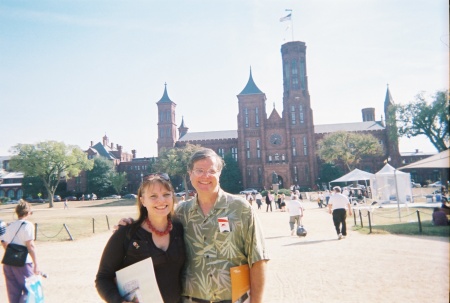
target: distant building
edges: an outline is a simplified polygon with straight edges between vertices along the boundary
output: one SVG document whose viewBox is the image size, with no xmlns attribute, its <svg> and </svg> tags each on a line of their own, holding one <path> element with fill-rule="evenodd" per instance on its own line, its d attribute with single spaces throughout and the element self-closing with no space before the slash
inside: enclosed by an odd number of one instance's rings
<svg viewBox="0 0 450 303">
<path fill-rule="evenodd" d="M 395 125 L 386 125 L 389 109 L 394 103 L 388 87 L 384 103 L 385 119 L 375 120 L 375 108 L 362 108 L 362 122 L 345 123 L 324 125 L 314 125 L 313 114 L 308 86 L 308 80 L 306 62 L 306 46 L 304 42 L 295 41 L 283 44 L 281 48 L 283 75 L 283 108 L 281 114 L 274 108 L 268 115 L 266 111 L 266 96 L 254 82 L 251 69 L 248 81 L 243 90 L 237 96 L 238 102 L 237 130 L 189 132 L 184 116 L 178 129 L 179 135 L 177 139 L 175 116 L 176 104 L 170 99 L 165 85 L 163 96 L 157 103 L 158 111 L 158 137 L 157 142 L 158 150 L 184 146 L 188 143 L 196 144 L 213 149 L 222 156 L 229 152 L 238 163 L 242 173 L 243 187 L 262 188 L 270 188 L 272 184 L 272 171 L 277 173 L 280 186 L 287 187 L 294 184 L 313 188 L 317 181 L 321 162 L 316 155 L 317 142 L 326 134 L 342 130 L 352 132 L 368 133 L 376 137 L 383 148 L 384 155 L 375 159 L 365 159 L 361 164 L 361 169 L 371 172 L 376 172 L 384 165 L 383 161 L 389 158 L 393 167 L 401 164 L 397 141 L 389 138 L 388 133 L 392 128 L 395 132 Z M 330 110 L 339 104 L 330 104 Z"/>
</svg>

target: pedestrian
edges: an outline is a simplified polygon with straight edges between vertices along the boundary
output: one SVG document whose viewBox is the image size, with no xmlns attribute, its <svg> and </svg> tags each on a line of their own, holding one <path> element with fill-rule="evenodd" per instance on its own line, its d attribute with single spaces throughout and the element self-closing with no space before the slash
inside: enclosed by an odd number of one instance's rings
<svg viewBox="0 0 450 303">
<path fill-rule="evenodd" d="M 330 195 L 330 190 L 326 190 L 324 195 L 325 199 L 325 205 L 328 206 L 329 201 L 331 194 Z"/>
<path fill-rule="evenodd" d="M 286 205 L 285 198 L 285 194 L 281 194 L 281 204 L 280 202 L 281 211 L 284 212 L 286 211 Z"/>
<path fill-rule="evenodd" d="M 432 224 L 436 226 L 445 226 L 449 225 L 450 221 L 448 220 L 447 216 L 444 211 L 443 211 L 439 208 L 434 208 L 432 216 Z"/>
<path fill-rule="evenodd" d="M 300 201 L 299 200 L 297 195 L 293 195 L 291 199 L 287 201 L 287 209 L 289 213 L 290 219 L 289 217 L 289 222 L 291 233 L 291 235 L 294 235 L 296 230 L 299 226 L 302 226 L 302 220 L 304 209 Z"/>
<path fill-rule="evenodd" d="M 5 233 L 2 237 L 1 240 L 2 245 L 5 250 L 10 243 L 26 246 L 28 250 L 28 254 L 24 266 L 15 266 L 3 264 L 3 269 L 8 297 L 10 303 L 25 302 L 28 292 L 25 286 L 25 279 L 31 276 L 40 274 L 37 259 L 37 255 L 34 240 L 34 224 L 28 221 L 29 217 L 32 215 L 31 204 L 21 199 L 14 210 L 18 218 L 18 219 L 7 226 Z"/>
<path fill-rule="evenodd" d="M 267 205 L 266 210 L 267 213 L 269 209 L 270 206 L 270 210 L 272 213 L 272 206 L 273 196 L 270 192 L 269 189 L 266 194 L 266 196 L 265 201 Z"/>
<path fill-rule="evenodd" d="M 186 251 L 186 263 L 183 278 L 183 302 L 231 302 L 231 285 L 230 268 L 248 264 L 250 269 L 250 291 L 252 303 L 263 303 L 263 293 L 265 285 L 266 267 L 268 259 L 262 228 L 252 207 L 241 197 L 229 194 L 221 189 L 219 182 L 220 175 L 224 165 L 224 160 L 211 149 L 205 148 L 197 151 L 191 157 L 188 164 L 188 172 L 191 183 L 197 193 L 194 198 L 180 205 L 176 210 L 176 215 L 184 226 Z M 123 224 L 127 220 L 123 219 L 119 222 Z"/>
<path fill-rule="evenodd" d="M 317 198 L 318 205 L 321 209 L 323 207 L 324 197 L 323 193 L 321 192 L 319 192 L 318 195 L 318 200 Z"/>
<path fill-rule="evenodd" d="M 67 209 L 65 208 L 69 209 L 68 205 L 68 201 L 69 200 L 65 199 L 64 204 L 64 209 Z"/>
<path fill-rule="evenodd" d="M 120 303 L 132 300 L 120 295 L 115 279 L 116 271 L 150 257 L 152 258 L 156 280 L 162 297 L 165 303 L 180 303 L 182 289 L 181 276 L 185 261 L 185 255 L 184 232 L 182 224 L 177 220 L 173 219 L 174 207 L 176 198 L 173 187 L 167 174 L 153 174 L 145 177 L 138 190 L 137 204 L 139 216 L 135 222 L 119 229 L 111 236 L 104 249 L 95 281 L 97 290 L 100 296 L 107 302 Z"/>
<path fill-rule="evenodd" d="M 282 195 L 279 193 L 277 193 L 275 201 L 276 201 L 277 210 L 278 209 L 282 210 L 281 209 L 281 205 Z"/>
<path fill-rule="evenodd" d="M 352 213 L 351 206 L 348 197 L 342 194 L 340 186 L 335 186 L 333 189 L 335 193 L 331 196 L 328 204 L 329 212 L 333 217 L 333 221 L 339 240 L 346 237 L 347 233 L 346 226 L 346 219 L 347 213 L 346 208 L 348 208 L 349 214 L 351 217 Z"/>
<path fill-rule="evenodd" d="M 248 197 L 247 201 L 248 201 L 251 206 L 252 204 L 254 199 L 252 194 L 249 194 Z"/>
<path fill-rule="evenodd" d="M 262 198 L 263 198 L 260 192 L 258 192 L 255 197 L 258 208 L 259 209 L 261 208 L 262 202 Z"/>
</svg>

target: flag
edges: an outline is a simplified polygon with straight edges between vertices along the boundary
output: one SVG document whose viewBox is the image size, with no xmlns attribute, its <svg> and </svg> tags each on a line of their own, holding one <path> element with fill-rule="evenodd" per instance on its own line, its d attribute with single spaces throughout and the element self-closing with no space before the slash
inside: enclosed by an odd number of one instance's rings
<svg viewBox="0 0 450 303">
<path fill-rule="evenodd" d="M 286 16 L 281 18 L 280 17 L 280 22 L 282 22 L 286 21 L 291 20 L 291 13 Z"/>
</svg>

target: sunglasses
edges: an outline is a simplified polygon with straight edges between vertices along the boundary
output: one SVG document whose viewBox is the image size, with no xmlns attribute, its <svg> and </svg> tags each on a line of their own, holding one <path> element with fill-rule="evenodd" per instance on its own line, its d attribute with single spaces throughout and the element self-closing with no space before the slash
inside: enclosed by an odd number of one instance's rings
<svg viewBox="0 0 450 303">
<path fill-rule="evenodd" d="M 143 180 L 146 181 L 154 179 L 154 178 L 158 177 L 166 181 L 170 181 L 170 178 L 168 174 L 166 173 L 150 173 L 152 174 L 148 174 L 144 176 L 143 175 Z"/>
</svg>

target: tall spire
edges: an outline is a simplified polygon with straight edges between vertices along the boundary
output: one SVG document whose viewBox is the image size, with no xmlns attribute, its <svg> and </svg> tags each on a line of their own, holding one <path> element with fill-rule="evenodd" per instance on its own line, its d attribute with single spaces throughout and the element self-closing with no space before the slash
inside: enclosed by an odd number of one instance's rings
<svg viewBox="0 0 450 303">
<path fill-rule="evenodd" d="M 252 74 L 252 70 L 250 66 L 250 74 L 249 79 L 245 87 L 241 92 L 239 95 L 258 94 L 263 94 L 263 93 L 256 85 L 253 79 Z"/>
<path fill-rule="evenodd" d="M 162 97 L 157 103 L 169 102 L 173 102 L 169 97 L 167 91 L 167 83 L 163 84 L 165 85 L 164 92 Z"/>
</svg>

